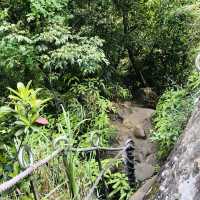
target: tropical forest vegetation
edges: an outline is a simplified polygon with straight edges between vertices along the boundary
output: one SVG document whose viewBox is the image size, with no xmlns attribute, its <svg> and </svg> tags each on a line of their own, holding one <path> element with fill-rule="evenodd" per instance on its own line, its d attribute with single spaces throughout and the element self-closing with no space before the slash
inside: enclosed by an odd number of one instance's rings
<svg viewBox="0 0 200 200">
<path fill-rule="evenodd" d="M 95 146 L 91 140 L 98 140 L 98 146 L 109 148 L 113 145 L 116 138 L 116 132 L 111 123 L 112 116 L 117 116 L 118 111 L 114 104 L 121 102 L 136 102 L 143 107 L 149 107 L 155 109 L 152 120 L 151 140 L 157 144 L 157 158 L 160 164 L 164 162 L 183 130 L 193 109 L 199 95 L 200 83 L 199 73 L 195 68 L 194 61 L 198 53 L 200 45 L 200 2 L 196 0 L 53 0 L 0 0 L 0 166 L 0 184 L 13 178 L 25 169 L 20 165 L 18 157 L 20 149 L 23 145 L 31 147 L 34 157 L 34 162 L 45 158 L 55 150 L 55 141 L 59 138 L 66 138 L 56 146 L 78 149 Z M 83 153 L 69 151 L 66 155 L 55 158 L 34 172 L 33 176 L 26 177 L 11 188 L 0 194 L 0 199 L 20 199 L 25 200 L 36 198 L 29 186 L 35 181 L 40 199 L 57 199 L 81 200 L 85 198 L 93 185 L 99 174 L 98 152 Z M 111 169 L 107 170 L 95 189 L 91 199 L 125 200 L 130 198 L 140 185 L 140 181 L 131 185 L 123 169 L 123 159 L 116 160 Z M 137 98 L 139 91 L 145 88 L 151 90 L 157 97 L 153 104 L 140 103 Z M 113 157 L 102 155 L 100 168 L 106 167 Z M 28 164 L 24 157 L 23 164 Z"/>
</svg>

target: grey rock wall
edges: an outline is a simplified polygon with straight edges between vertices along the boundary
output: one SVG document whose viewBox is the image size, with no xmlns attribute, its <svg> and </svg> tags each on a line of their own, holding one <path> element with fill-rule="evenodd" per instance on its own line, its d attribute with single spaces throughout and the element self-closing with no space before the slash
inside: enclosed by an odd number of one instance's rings
<svg viewBox="0 0 200 200">
<path fill-rule="evenodd" d="M 146 196 L 145 200 L 200 200 L 200 102 L 198 102 L 196 108 L 191 117 L 184 132 L 175 147 L 168 159 L 166 163 L 163 167 L 158 177 L 157 182 L 152 190 L 155 194 L 150 194 Z"/>
</svg>

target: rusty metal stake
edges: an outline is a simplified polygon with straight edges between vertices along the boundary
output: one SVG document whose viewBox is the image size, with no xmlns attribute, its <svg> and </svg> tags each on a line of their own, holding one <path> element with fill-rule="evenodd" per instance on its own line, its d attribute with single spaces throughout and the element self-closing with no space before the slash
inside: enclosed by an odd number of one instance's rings
<svg viewBox="0 0 200 200">
<path fill-rule="evenodd" d="M 101 161 L 100 156 L 100 152 L 98 148 L 96 151 L 96 158 L 98 165 L 100 173 L 102 170 L 103 170 Z M 102 181 L 104 189 L 105 199 L 106 200 L 108 199 L 108 190 L 105 179 L 104 175 L 102 175 Z"/>
<path fill-rule="evenodd" d="M 30 178 L 30 188 L 34 196 L 34 199 L 36 200 L 40 200 L 40 198 L 38 190 L 37 190 L 35 178 L 32 176 Z"/>
</svg>

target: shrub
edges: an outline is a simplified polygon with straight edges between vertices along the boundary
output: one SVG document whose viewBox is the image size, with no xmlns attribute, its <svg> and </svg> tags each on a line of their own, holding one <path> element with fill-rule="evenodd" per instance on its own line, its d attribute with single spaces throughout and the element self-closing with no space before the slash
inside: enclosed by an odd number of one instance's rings
<svg viewBox="0 0 200 200">
<path fill-rule="evenodd" d="M 184 88 L 180 88 L 167 90 L 161 97 L 156 108 L 156 110 L 153 121 L 154 123 L 154 127 L 152 139 L 158 143 L 159 147 L 159 152 L 158 154 L 160 158 L 164 159 L 169 153 L 173 147 L 185 127 L 187 121 L 190 114 L 199 95 L 200 83 L 199 72 L 192 71 L 188 79 L 188 81 Z"/>
<path fill-rule="evenodd" d="M 176 90 L 172 89 L 165 92 L 160 99 L 158 103 L 154 117 L 154 129 L 152 139 L 157 142 L 158 142 L 159 148 L 158 156 L 163 159 L 167 156 L 173 147 L 173 146 L 177 141 L 184 128 L 188 118 L 192 110 L 194 100 L 190 94 L 189 96 L 186 89 L 178 89 Z"/>
</svg>

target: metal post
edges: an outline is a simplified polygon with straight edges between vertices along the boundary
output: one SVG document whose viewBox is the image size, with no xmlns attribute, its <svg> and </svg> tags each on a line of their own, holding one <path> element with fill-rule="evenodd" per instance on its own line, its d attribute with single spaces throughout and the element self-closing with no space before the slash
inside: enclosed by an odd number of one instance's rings
<svg viewBox="0 0 200 200">
<path fill-rule="evenodd" d="M 28 168 L 29 166 L 33 164 L 33 154 L 30 147 L 27 145 L 21 145 L 21 146 L 18 152 L 18 159 L 20 166 L 23 170 Z M 31 176 L 30 177 L 30 189 L 32 192 L 34 196 L 34 199 L 36 200 L 40 200 L 39 193 L 37 189 L 35 180 L 34 179 L 34 175 L 33 175 Z M 29 154 L 28 155 L 29 160 L 30 161 L 26 162 L 25 157 L 25 153 Z"/>
<path fill-rule="evenodd" d="M 98 148 L 96 151 L 96 158 L 98 165 L 99 169 L 99 173 L 100 172 L 103 170 L 101 161 L 100 156 L 100 152 Z M 104 188 L 105 200 L 109 199 L 108 198 L 108 190 L 105 179 L 104 175 L 102 175 L 102 183 Z"/>
<path fill-rule="evenodd" d="M 126 173 L 128 177 L 128 181 L 131 188 L 132 187 L 135 185 L 136 179 L 135 174 L 134 157 L 134 143 L 132 139 L 128 139 L 125 144 L 124 158 L 125 168 Z"/>
<path fill-rule="evenodd" d="M 40 200 L 39 193 L 37 189 L 35 180 L 33 176 L 31 177 L 30 178 L 30 188 L 34 196 L 34 199 L 36 200 Z"/>
<path fill-rule="evenodd" d="M 95 158 L 98 164 L 99 170 L 100 174 L 101 173 L 103 169 L 102 166 L 100 154 L 99 143 L 99 137 L 97 135 L 93 134 L 91 136 L 91 145 L 94 147 L 96 147 L 95 154 L 96 152 Z M 103 173 L 101 178 L 104 189 L 104 191 L 105 197 L 104 195 L 105 200 L 109 199 L 108 198 L 108 190 L 105 179 L 105 178 Z"/>
</svg>

